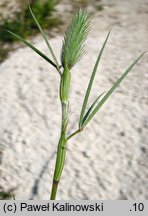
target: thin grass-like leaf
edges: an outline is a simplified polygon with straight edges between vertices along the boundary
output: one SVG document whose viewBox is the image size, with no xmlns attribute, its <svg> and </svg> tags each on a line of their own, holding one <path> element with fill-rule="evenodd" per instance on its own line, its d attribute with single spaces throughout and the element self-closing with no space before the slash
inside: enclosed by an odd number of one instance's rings
<svg viewBox="0 0 148 216">
<path fill-rule="evenodd" d="M 56 64 L 53 62 L 44 54 L 31 44 L 24 39 L 18 35 L 14 33 L 9 30 L 3 29 L 14 36 L 21 41 L 30 48 L 43 58 L 53 66 L 56 68 L 57 68 Z"/>
<path fill-rule="evenodd" d="M 48 41 L 46 36 L 42 28 L 36 18 L 32 10 L 30 5 L 28 5 L 30 12 L 33 18 L 39 29 L 41 33 L 43 38 L 44 38 L 46 44 L 53 58 L 54 62 L 57 66 L 58 68 L 59 66 L 59 65 L 56 57 L 50 44 Z"/>
<path fill-rule="evenodd" d="M 81 111 L 79 122 L 79 128 L 81 128 L 82 124 L 82 119 L 83 119 L 86 108 L 90 94 L 93 83 L 96 73 L 100 60 L 104 50 L 106 44 L 110 34 L 111 30 L 110 29 L 109 33 L 108 33 L 106 38 L 100 51 L 98 56 L 94 67 L 91 75 L 90 79 L 85 95 Z"/>
<path fill-rule="evenodd" d="M 98 111 L 107 100 L 111 95 L 114 91 L 119 85 L 131 70 L 134 66 L 142 57 L 145 53 L 145 52 L 141 54 L 131 65 L 123 74 L 115 83 L 111 88 L 105 95 L 99 103 L 92 112 L 82 126 L 83 127 L 87 125 L 88 123 Z"/>
<path fill-rule="evenodd" d="M 100 94 L 92 104 L 84 116 L 82 120 L 82 125 L 83 125 L 89 116 L 92 112 L 96 105 L 98 101 L 105 92 L 101 93 L 103 94 Z"/>
</svg>

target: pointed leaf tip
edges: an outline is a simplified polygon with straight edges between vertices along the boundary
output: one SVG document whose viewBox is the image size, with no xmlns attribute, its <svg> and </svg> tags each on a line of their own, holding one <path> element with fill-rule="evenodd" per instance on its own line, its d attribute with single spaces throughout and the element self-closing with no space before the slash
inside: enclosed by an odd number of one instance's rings
<svg viewBox="0 0 148 216">
<path fill-rule="evenodd" d="M 110 34 L 111 33 L 111 29 L 110 29 L 103 44 L 101 49 L 96 60 L 92 73 L 90 78 L 89 83 L 87 87 L 87 88 L 84 99 L 83 104 L 81 110 L 79 121 L 79 127 L 81 127 L 82 123 L 82 119 L 83 119 L 86 108 L 90 94 L 91 90 L 95 77 L 98 67 L 98 66 L 100 62 L 101 57 L 105 48 L 107 42 Z"/>
<path fill-rule="evenodd" d="M 83 126 L 86 126 L 89 122 L 99 110 L 102 106 L 104 104 L 114 91 L 124 79 L 131 70 L 135 65 L 143 56 L 146 53 L 144 52 L 128 67 L 128 68 L 115 83 L 111 88 L 105 95 L 95 108 L 91 113 L 84 123 Z"/>
<path fill-rule="evenodd" d="M 58 69 L 59 65 L 56 57 L 50 44 L 48 41 L 48 40 L 41 26 L 36 18 L 30 5 L 31 4 L 28 4 L 29 10 L 35 22 L 38 27 L 39 31 L 40 31 L 43 38 L 50 52 L 55 64 L 56 64 L 56 65 Z"/>
<path fill-rule="evenodd" d="M 15 37 L 21 41 L 35 52 L 43 58 L 53 66 L 56 68 L 57 68 L 56 64 L 53 62 L 44 54 L 30 43 L 24 39 L 20 36 L 16 34 L 9 30 L 5 29 L 4 30 L 11 34 Z"/>
</svg>

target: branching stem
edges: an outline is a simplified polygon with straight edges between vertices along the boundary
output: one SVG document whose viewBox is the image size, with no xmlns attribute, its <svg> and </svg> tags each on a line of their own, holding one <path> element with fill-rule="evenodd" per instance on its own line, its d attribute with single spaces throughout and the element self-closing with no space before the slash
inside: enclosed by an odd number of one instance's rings
<svg viewBox="0 0 148 216">
<path fill-rule="evenodd" d="M 83 131 L 83 128 L 81 128 L 77 130 L 73 133 L 67 137 L 67 141 L 74 136 L 79 133 Z"/>
</svg>

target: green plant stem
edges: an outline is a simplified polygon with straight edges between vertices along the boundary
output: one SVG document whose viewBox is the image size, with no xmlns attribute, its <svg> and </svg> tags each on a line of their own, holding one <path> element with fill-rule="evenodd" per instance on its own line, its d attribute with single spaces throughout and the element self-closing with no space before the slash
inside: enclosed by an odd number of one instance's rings
<svg viewBox="0 0 148 216">
<path fill-rule="evenodd" d="M 55 168 L 53 180 L 51 195 L 50 199 L 53 200 L 57 199 L 56 198 L 56 195 L 59 182 L 61 177 L 65 162 L 66 154 L 67 135 L 68 114 L 68 99 L 69 95 L 70 77 L 70 72 L 67 67 L 66 69 L 65 67 L 63 74 L 61 75 L 60 94 L 61 103 L 62 111 L 62 115 L 61 132 L 60 137 L 58 145 L 57 152 Z"/>
<path fill-rule="evenodd" d="M 62 121 L 63 123 L 61 132 L 61 136 L 59 141 L 57 155 L 55 169 L 53 181 L 51 195 L 50 200 L 55 200 L 56 198 L 56 197 L 58 186 L 60 179 L 64 166 L 66 154 L 66 147 L 67 141 L 75 135 L 82 131 L 84 129 L 79 129 L 66 138 L 66 130 L 63 130 L 67 124 L 68 119 L 66 118 L 65 120 L 65 116 L 67 116 L 67 109 L 69 107 L 66 105 L 67 108 L 65 108 L 64 109 L 64 104 L 62 107 Z"/>
<path fill-rule="evenodd" d="M 62 103 L 62 120 L 61 133 L 59 141 L 57 150 L 57 154 L 55 168 L 53 182 L 51 196 L 51 200 L 55 200 L 56 199 L 56 195 L 59 181 L 64 167 L 66 154 L 66 145 L 67 141 L 66 136 L 66 131 L 68 119 L 67 117 L 68 113 L 68 103 Z"/>
<path fill-rule="evenodd" d="M 56 198 L 56 197 L 58 186 L 59 181 L 53 180 L 52 190 L 50 200 L 55 200 Z"/>
</svg>

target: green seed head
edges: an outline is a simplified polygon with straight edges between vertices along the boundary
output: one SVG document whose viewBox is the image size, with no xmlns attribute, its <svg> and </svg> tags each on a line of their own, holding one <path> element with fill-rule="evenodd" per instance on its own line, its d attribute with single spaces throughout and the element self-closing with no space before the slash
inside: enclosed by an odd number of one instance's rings
<svg viewBox="0 0 148 216">
<path fill-rule="evenodd" d="M 90 16 L 85 10 L 81 9 L 73 16 L 73 17 L 71 22 L 65 34 L 62 48 L 61 57 L 61 62 L 63 67 L 68 67 L 69 69 L 73 67 L 80 59 L 82 55 L 84 52 L 84 43 L 87 37 L 89 31 L 90 21 Z"/>
</svg>

